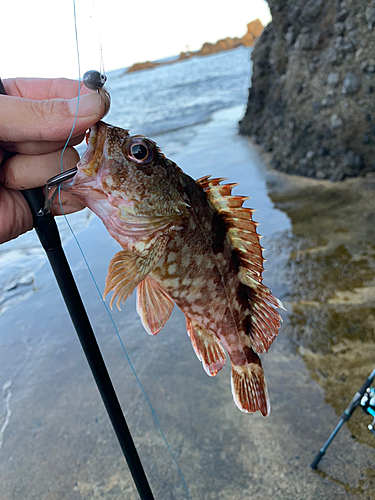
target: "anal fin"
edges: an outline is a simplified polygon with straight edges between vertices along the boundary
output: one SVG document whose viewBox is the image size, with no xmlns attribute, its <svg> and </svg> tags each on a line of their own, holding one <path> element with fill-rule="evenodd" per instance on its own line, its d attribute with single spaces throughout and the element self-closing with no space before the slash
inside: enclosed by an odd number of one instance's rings
<svg viewBox="0 0 375 500">
<path fill-rule="evenodd" d="M 187 331 L 191 341 L 194 350 L 198 358 L 202 363 L 204 369 L 207 374 L 212 377 L 216 375 L 218 371 L 222 369 L 226 362 L 226 354 L 218 339 L 211 333 L 202 327 L 196 322 L 187 317 L 186 320 Z"/>
<path fill-rule="evenodd" d="M 141 319 L 143 325 L 148 334 L 155 335 L 161 330 L 171 315 L 174 305 L 174 303 L 155 280 L 148 276 L 137 286 L 137 311 Z"/>
<path fill-rule="evenodd" d="M 263 370 L 258 357 L 259 363 L 247 363 L 241 366 L 232 364 L 231 381 L 232 393 L 234 401 L 237 406 L 242 412 L 249 413 L 253 413 L 258 410 L 262 413 L 263 416 L 269 416 L 270 412 L 270 403 Z"/>
</svg>

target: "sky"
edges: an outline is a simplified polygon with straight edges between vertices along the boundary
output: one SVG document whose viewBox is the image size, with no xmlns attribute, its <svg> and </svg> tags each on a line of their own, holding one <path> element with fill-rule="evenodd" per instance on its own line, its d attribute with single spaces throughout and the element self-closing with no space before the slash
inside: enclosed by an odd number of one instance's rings
<svg viewBox="0 0 375 500">
<path fill-rule="evenodd" d="M 213 42 L 226 37 L 242 37 L 246 32 L 246 24 L 258 17 L 265 26 L 271 19 L 268 6 L 265 0 L 230 0 L 224 4 L 216 0 L 137 0 L 75 0 L 78 40 L 81 74 L 88 70 L 100 69 L 101 45 L 105 71 L 122 68 L 137 62 L 153 60 L 176 55 L 185 50 L 198 50 L 205 41 Z M 77 51 L 75 37 L 73 0 L 14 0 L 2 3 L 0 38 L 0 77 L 59 77 L 78 78 Z"/>
</svg>

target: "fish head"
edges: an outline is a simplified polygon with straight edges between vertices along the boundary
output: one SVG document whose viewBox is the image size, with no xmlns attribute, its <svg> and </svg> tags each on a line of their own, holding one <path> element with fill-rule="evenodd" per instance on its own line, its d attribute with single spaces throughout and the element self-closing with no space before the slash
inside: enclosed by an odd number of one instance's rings
<svg viewBox="0 0 375 500">
<path fill-rule="evenodd" d="M 122 226 L 126 233 L 129 223 L 136 232 L 140 225 L 147 225 L 149 231 L 164 225 L 169 221 L 187 213 L 187 205 L 178 186 L 178 176 L 181 171 L 174 162 L 166 158 L 154 141 L 139 135 L 130 136 L 129 131 L 98 121 L 86 135 L 87 149 L 77 165 L 77 173 L 72 180 L 63 183 L 61 188 L 73 194 L 100 217 L 108 229 Z"/>
</svg>

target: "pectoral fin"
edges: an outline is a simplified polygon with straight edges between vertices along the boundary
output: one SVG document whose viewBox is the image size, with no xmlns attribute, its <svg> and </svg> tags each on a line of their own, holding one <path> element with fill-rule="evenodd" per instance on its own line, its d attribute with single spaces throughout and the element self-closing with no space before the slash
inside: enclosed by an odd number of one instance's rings
<svg viewBox="0 0 375 500">
<path fill-rule="evenodd" d="M 137 311 L 141 319 L 143 325 L 148 334 L 155 335 L 160 331 L 171 315 L 174 305 L 174 303 L 158 284 L 158 283 L 149 276 L 148 276 L 138 285 L 137 292 Z"/>
<path fill-rule="evenodd" d="M 167 239 L 161 235 L 148 250 L 140 254 L 123 251 L 118 252 L 112 259 L 109 265 L 104 294 L 104 299 L 110 291 L 114 292 L 110 302 L 111 309 L 116 296 L 117 298 L 117 306 L 120 311 L 121 300 L 124 303 L 126 299 L 133 291 L 136 287 L 151 271 L 156 264 L 160 259 L 166 247 Z"/>
<path fill-rule="evenodd" d="M 186 316 L 186 321 L 187 331 L 191 341 L 194 350 L 198 358 L 202 363 L 204 369 L 208 375 L 212 377 L 216 375 L 218 371 L 222 369 L 226 362 L 226 354 L 218 339 L 211 333 Z"/>
</svg>

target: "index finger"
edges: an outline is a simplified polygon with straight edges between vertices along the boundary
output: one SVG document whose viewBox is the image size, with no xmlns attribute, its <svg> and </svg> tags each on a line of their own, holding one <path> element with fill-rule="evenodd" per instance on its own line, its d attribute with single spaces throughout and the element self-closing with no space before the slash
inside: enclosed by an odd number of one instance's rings
<svg viewBox="0 0 375 500">
<path fill-rule="evenodd" d="M 109 109 L 110 101 L 109 95 L 103 88 L 98 92 L 90 91 L 79 99 L 76 97 L 68 99 L 59 98 L 38 100 L 12 96 L 6 96 L 0 95 L 0 138 L 1 142 L 59 141 L 67 139 L 75 122 L 73 137 L 79 136 L 104 116 Z"/>
<path fill-rule="evenodd" d="M 78 81 L 64 78 L 54 79 L 30 78 L 16 78 L 14 79 L 6 79 L 2 80 L 5 89 L 8 95 L 37 100 L 60 98 L 65 99 L 69 99 L 78 96 L 79 87 L 82 96 L 91 92 L 83 83 Z"/>
</svg>

